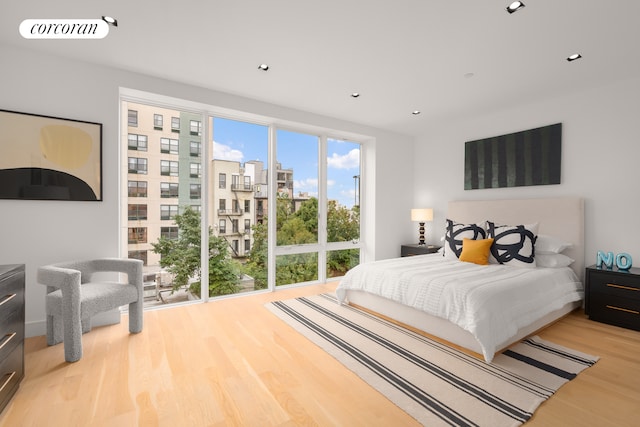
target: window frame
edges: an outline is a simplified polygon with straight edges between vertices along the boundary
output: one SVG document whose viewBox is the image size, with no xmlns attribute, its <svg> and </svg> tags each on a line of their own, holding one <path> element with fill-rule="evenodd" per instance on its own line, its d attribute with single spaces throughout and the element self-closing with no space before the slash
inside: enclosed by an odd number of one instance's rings
<svg viewBox="0 0 640 427">
<path fill-rule="evenodd" d="M 191 119 L 189 124 L 190 126 L 190 134 L 192 135 L 196 135 L 200 136 L 202 132 L 202 121 L 195 120 Z"/>
<path fill-rule="evenodd" d="M 178 205 L 168 204 L 160 204 L 160 220 L 162 221 L 173 220 L 175 216 L 179 213 L 179 207 Z M 167 212 L 165 215 L 165 211 Z"/>
<path fill-rule="evenodd" d="M 202 173 L 202 164 L 199 162 L 190 162 L 189 166 L 190 168 L 190 177 L 193 178 L 200 178 Z"/>
<path fill-rule="evenodd" d="M 160 159 L 160 176 L 168 176 L 179 177 L 179 161 Z"/>
<path fill-rule="evenodd" d="M 165 137 L 160 137 L 160 152 L 163 154 L 179 154 L 179 140 Z"/>
<path fill-rule="evenodd" d="M 153 126 L 155 130 L 162 130 L 163 128 L 163 115 L 161 114 L 154 113 L 153 118 L 153 122 L 154 120 Z"/>
<path fill-rule="evenodd" d="M 162 199 L 167 198 L 179 198 L 179 183 L 173 182 L 160 182 L 160 196 Z"/>
<path fill-rule="evenodd" d="M 371 232 L 371 224 L 368 220 L 367 209 L 367 198 L 373 200 L 375 189 L 366 189 L 366 172 L 367 164 L 375 164 L 375 138 L 368 136 L 326 128 L 308 123 L 296 123 L 265 116 L 259 116 L 248 112 L 234 111 L 225 108 L 202 104 L 195 102 L 153 94 L 131 89 L 120 88 L 120 100 L 148 105 L 157 105 L 170 109 L 182 110 L 202 115 L 202 121 L 198 121 L 197 128 L 199 134 L 204 133 L 203 140 L 210 144 L 212 131 L 208 122 L 212 116 L 261 124 L 269 127 L 269 157 L 266 163 L 269 170 L 277 170 L 276 161 L 273 155 L 276 146 L 275 129 L 284 129 L 307 133 L 320 134 L 323 139 L 328 137 L 361 143 L 360 187 L 360 213 L 360 239 L 354 245 L 350 242 L 339 242 L 346 245 L 345 249 L 358 248 L 360 252 L 360 262 L 366 262 L 367 255 L 374 253 L 365 245 L 366 238 Z M 284 289 L 281 285 L 276 289 L 274 277 L 270 277 L 275 273 L 276 239 L 272 231 L 275 226 L 270 225 L 268 230 L 269 276 L 269 290 Z M 269 174 L 268 197 L 264 200 L 273 201 L 277 190 L 276 180 L 274 174 Z M 275 203 L 267 203 L 262 212 L 267 216 L 275 217 Z M 206 258 L 206 221 L 202 222 L 203 247 L 202 256 Z M 206 218 L 207 202 L 211 196 L 206 194 L 202 201 L 203 218 Z M 202 266 L 202 279 L 207 280 L 208 269 L 206 261 Z M 206 175 L 211 167 L 210 162 L 205 162 L 203 184 L 206 184 Z M 294 248 L 293 253 L 300 251 L 304 254 L 309 248 Z M 318 268 L 319 273 L 318 282 L 322 282 L 323 268 Z M 336 250 L 341 248 L 325 246 L 323 251 Z M 209 147 L 204 147 L 203 156 L 208 156 Z M 319 200 L 320 209 L 326 210 L 326 206 Z M 208 296 L 203 294 L 202 302 L 209 300 Z M 203 187 L 203 196 L 207 193 Z"/>
<path fill-rule="evenodd" d="M 190 155 L 193 157 L 201 157 L 202 145 L 203 144 L 199 141 L 190 141 Z"/>
<path fill-rule="evenodd" d="M 128 108 L 127 117 L 128 126 L 133 127 L 138 127 L 138 111 L 136 110 L 129 109 Z"/>
<path fill-rule="evenodd" d="M 179 230 L 177 226 L 161 226 L 160 231 L 160 236 L 165 238 L 169 240 L 174 240 L 178 238 L 179 236 Z"/>
<path fill-rule="evenodd" d="M 147 231 L 147 227 L 146 226 L 142 227 L 128 227 L 128 244 L 136 244 L 147 243 L 148 237 Z"/>
<path fill-rule="evenodd" d="M 180 133 L 180 117 L 176 117 L 172 116 L 171 119 L 171 131 L 173 132 Z"/>
<path fill-rule="evenodd" d="M 148 219 L 148 203 L 128 203 L 128 221 L 140 221 Z M 132 212 L 136 214 L 132 216 Z"/>
<path fill-rule="evenodd" d="M 128 149 L 134 151 L 148 151 L 148 135 L 128 133 Z M 136 142 L 132 145 L 132 141 Z"/>
<path fill-rule="evenodd" d="M 139 157 L 128 157 L 128 173 L 133 174 L 144 175 L 148 175 L 148 159 Z M 132 164 L 136 166 L 132 169 Z M 145 167 L 141 167 L 142 164 Z"/>
<path fill-rule="evenodd" d="M 194 199 L 193 200 L 202 198 L 202 184 L 198 183 L 190 183 L 190 199 Z"/>
<path fill-rule="evenodd" d="M 127 183 L 127 197 L 137 198 L 142 197 L 148 197 L 148 181 L 128 180 Z M 135 188 L 134 192 L 131 188 Z M 140 190 L 143 188 L 145 190 Z"/>
</svg>

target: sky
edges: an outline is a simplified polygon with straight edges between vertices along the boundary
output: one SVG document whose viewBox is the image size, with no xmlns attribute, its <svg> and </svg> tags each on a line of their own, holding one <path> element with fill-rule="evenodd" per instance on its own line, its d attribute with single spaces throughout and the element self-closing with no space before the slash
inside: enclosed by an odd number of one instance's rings
<svg viewBox="0 0 640 427">
<path fill-rule="evenodd" d="M 213 158 L 236 161 L 243 163 L 252 160 L 264 161 L 265 169 L 268 165 L 268 126 L 266 126 L 215 117 L 213 125 Z M 294 183 L 294 196 L 301 192 L 318 197 L 318 149 L 319 137 L 312 135 L 299 133 L 278 129 L 277 134 L 277 161 L 281 163 L 283 169 L 293 169 Z M 356 202 L 356 184 L 359 184 L 359 178 L 353 178 L 360 175 L 360 147 L 357 143 L 329 139 L 327 146 L 327 165 L 328 199 L 338 201 L 341 205 L 351 208 Z"/>
</svg>

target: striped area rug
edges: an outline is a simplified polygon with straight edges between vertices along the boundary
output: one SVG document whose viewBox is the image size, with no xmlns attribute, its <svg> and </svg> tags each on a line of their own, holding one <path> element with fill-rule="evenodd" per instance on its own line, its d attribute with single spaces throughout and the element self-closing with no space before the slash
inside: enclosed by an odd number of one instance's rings
<svg viewBox="0 0 640 427">
<path fill-rule="evenodd" d="M 538 406 L 552 395 L 561 386 L 575 377 L 578 373 L 594 364 L 598 358 L 533 337 L 520 342 L 494 358 L 490 364 L 350 306 L 340 306 L 331 293 L 268 303 L 265 307 L 330 354 L 422 424 L 429 426 L 447 425 L 462 426 L 518 426 L 530 419 Z"/>
</svg>

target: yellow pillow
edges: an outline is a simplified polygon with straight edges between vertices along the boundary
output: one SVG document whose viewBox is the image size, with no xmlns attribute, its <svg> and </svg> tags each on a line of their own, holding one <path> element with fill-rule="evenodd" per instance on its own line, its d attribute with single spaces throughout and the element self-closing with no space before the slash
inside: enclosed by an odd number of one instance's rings
<svg viewBox="0 0 640 427">
<path fill-rule="evenodd" d="M 466 238 L 463 238 L 462 251 L 459 259 L 460 261 L 469 262 L 481 265 L 488 265 L 490 248 L 494 240 L 493 238 L 474 240 Z"/>
</svg>

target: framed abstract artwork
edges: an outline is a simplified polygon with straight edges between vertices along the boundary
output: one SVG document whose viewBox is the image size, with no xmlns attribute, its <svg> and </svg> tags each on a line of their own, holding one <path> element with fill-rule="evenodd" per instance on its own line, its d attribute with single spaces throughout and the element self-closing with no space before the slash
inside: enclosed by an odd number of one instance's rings
<svg viewBox="0 0 640 427">
<path fill-rule="evenodd" d="M 102 201 L 102 124 L 4 110 L 0 110 L 0 199 L 62 200 L 81 201 Z"/>
<path fill-rule="evenodd" d="M 465 190 L 539 185 L 560 184 L 561 172 L 561 151 L 562 123 L 552 125 L 495 137 L 465 142 L 465 177 L 464 186 Z"/>
</svg>

